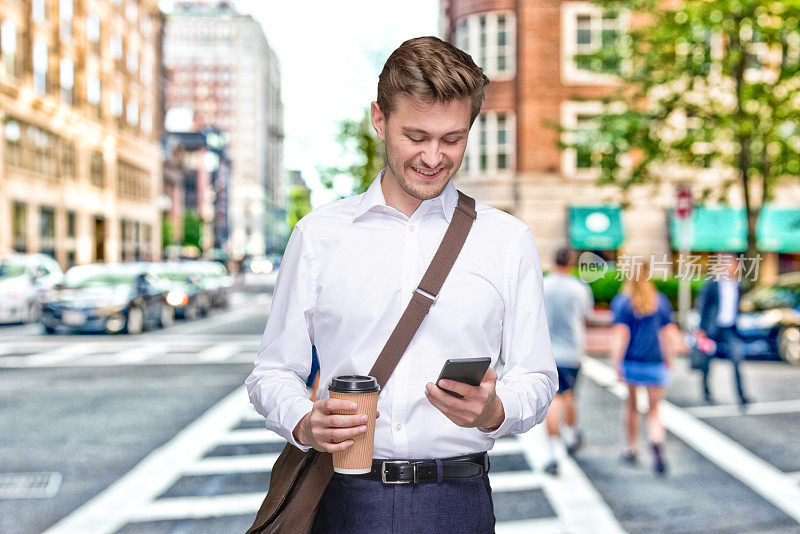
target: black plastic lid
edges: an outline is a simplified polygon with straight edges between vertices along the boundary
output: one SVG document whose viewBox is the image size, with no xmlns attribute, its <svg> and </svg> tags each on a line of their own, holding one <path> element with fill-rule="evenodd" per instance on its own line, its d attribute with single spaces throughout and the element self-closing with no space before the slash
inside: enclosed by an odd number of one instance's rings
<svg viewBox="0 0 800 534">
<path fill-rule="evenodd" d="M 380 391 L 380 387 L 375 378 L 370 376 L 347 375 L 333 378 L 328 389 L 335 392 L 342 393 L 367 393 Z"/>
</svg>

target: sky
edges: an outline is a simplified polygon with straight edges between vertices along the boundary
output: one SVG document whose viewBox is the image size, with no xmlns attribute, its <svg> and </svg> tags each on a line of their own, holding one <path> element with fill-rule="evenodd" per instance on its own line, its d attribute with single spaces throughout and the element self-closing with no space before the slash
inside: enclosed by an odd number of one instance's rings
<svg viewBox="0 0 800 534">
<path fill-rule="evenodd" d="M 335 139 L 338 122 L 346 118 L 358 118 L 376 97 L 377 77 L 387 56 L 406 39 L 424 35 L 438 35 L 438 0 L 406 0 L 399 2 L 356 0 L 235 0 L 238 12 L 251 15 L 261 24 L 268 42 L 278 56 L 281 68 L 285 139 L 284 150 L 284 165 L 286 169 L 299 169 L 312 191 L 312 204 L 316 207 L 333 199 L 335 194 L 323 189 L 319 183 L 316 168 L 336 165 L 342 161 L 342 149 Z"/>
</svg>

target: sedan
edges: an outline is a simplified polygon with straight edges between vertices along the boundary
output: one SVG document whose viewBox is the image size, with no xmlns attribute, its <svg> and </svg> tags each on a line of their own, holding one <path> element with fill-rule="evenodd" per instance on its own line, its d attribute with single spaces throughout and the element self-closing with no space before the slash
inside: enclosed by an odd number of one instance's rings
<svg viewBox="0 0 800 534">
<path fill-rule="evenodd" d="M 0 323 L 15 322 L 37 322 L 40 315 L 39 296 L 62 279 L 63 273 L 58 263 L 52 257 L 42 254 L 11 254 L 0 256 Z"/>
<path fill-rule="evenodd" d="M 166 327 L 174 322 L 174 310 L 166 302 L 166 291 L 148 263 L 121 263 L 117 264 L 96 264 L 73 267 L 67 271 L 63 282 L 44 294 L 42 298 L 42 324 L 45 333 L 51 334 L 58 331 L 79 332 L 95 332 L 140 334 L 146 328 Z"/>
<path fill-rule="evenodd" d="M 740 313 L 737 319 L 737 330 L 742 338 L 745 355 L 754 358 L 768 358 L 776 356 L 792 364 L 800 365 L 800 272 L 781 275 L 775 284 L 756 288 L 743 295 L 740 302 Z"/>
</svg>

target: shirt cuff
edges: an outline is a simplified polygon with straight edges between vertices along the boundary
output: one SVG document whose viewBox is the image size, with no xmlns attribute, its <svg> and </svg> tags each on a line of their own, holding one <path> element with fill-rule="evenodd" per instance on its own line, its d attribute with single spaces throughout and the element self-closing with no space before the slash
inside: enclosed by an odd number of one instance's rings
<svg viewBox="0 0 800 534">
<path fill-rule="evenodd" d="M 283 437 L 291 444 L 304 452 L 310 450 L 312 446 L 302 445 L 294 439 L 293 431 L 302 418 L 312 410 L 314 402 L 307 398 L 298 398 L 290 407 L 284 420 L 282 425 L 283 429 L 286 433 Z"/>
<path fill-rule="evenodd" d="M 506 384 L 498 380 L 496 383 L 496 394 L 502 402 L 505 418 L 499 427 L 495 430 L 488 432 L 481 430 L 487 437 L 494 439 L 498 438 L 509 433 L 511 428 L 519 419 L 519 412 L 516 395 Z"/>
</svg>

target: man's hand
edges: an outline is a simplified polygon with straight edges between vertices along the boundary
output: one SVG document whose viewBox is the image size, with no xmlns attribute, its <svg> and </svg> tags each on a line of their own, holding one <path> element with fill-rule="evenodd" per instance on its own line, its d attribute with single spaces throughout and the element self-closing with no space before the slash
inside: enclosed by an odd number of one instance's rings
<svg viewBox="0 0 800 534">
<path fill-rule="evenodd" d="M 477 427 L 486 431 L 496 430 L 505 421 L 505 412 L 501 401 L 495 391 L 498 376 L 493 369 L 489 367 L 479 386 L 473 386 L 459 382 L 444 380 L 439 381 L 438 387 L 432 383 L 426 384 L 426 396 L 431 404 L 457 425 L 466 428 Z M 440 387 L 462 395 L 461 399 L 444 392 Z"/>
<path fill-rule="evenodd" d="M 367 431 L 367 416 L 362 414 L 342 415 L 332 413 L 341 411 L 355 412 L 357 405 L 351 401 L 329 398 L 315 401 L 311 411 L 299 421 L 293 432 L 294 439 L 302 444 L 323 452 L 338 452 L 344 450 L 353 445 L 352 439 L 363 434 Z"/>
</svg>

